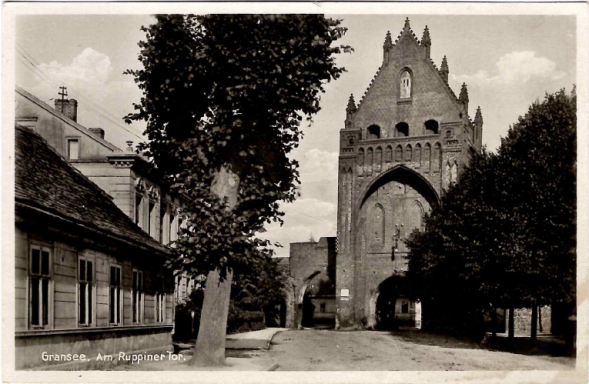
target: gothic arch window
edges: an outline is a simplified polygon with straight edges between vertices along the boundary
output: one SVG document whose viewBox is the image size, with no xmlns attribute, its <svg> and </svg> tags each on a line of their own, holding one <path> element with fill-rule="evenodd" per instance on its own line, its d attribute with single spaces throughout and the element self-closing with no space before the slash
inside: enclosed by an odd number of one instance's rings
<svg viewBox="0 0 589 384">
<path fill-rule="evenodd" d="M 435 143 L 432 155 L 431 167 L 434 172 L 440 172 L 441 165 L 441 158 L 442 154 L 441 151 L 441 147 L 439 143 Z"/>
<path fill-rule="evenodd" d="M 415 148 L 414 153 L 414 158 L 413 160 L 419 165 L 417 166 L 421 166 L 421 145 L 418 143 Z"/>
<path fill-rule="evenodd" d="M 358 176 L 363 176 L 363 171 L 365 159 L 365 152 L 363 148 L 360 148 L 358 152 L 357 159 L 357 168 Z"/>
<path fill-rule="evenodd" d="M 448 188 L 450 187 L 451 181 L 451 166 L 449 162 L 448 161 L 445 165 L 445 171 L 444 169 L 445 177 L 445 181 Z"/>
<path fill-rule="evenodd" d="M 412 148 L 410 144 L 408 144 L 405 148 L 405 162 L 411 162 L 412 160 Z"/>
<path fill-rule="evenodd" d="M 430 135 L 431 134 L 438 134 L 439 126 L 438 122 L 437 121 L 432 119 L 425 122 L 426 134 Z"/>
<path fill-rule="evenodd" d="M 452 184 L 456 184 L 457 180 L 457 167 L 458 167 L 456 162 L 453 162 L 450 169 L 450 181 Z"/>
<path fill-rule="evenodd" d="M 382 163 L 382 151 L 381 147 L 377 147 L 376 151 L 375 152 L 375 164 L 374 164 L 376 173 L 381 171 Z"/>
<path fill-rule="evenodd" d="M 374 245 L 383 245 L 384 243 L 385 220 L 384 209 L 381 204 L 376 204 L 373 209 L 372 216 L 372 224 L 371 243 Z"/>
<path fill-rule="evenodd" d="M 381 137 L 381 128 L 377 125 L 372 125 L 367 128 L 368 133 L 367 138 L 368 140 L 375 139 L 380 139 Z"/>
<path fill-rule="evenodd" d="M 401 123 L 396 124 L 395 129 L 396 127 L 395 136 L 398 137 L 405 137 L 409 136 L 409 126 L 408 124 L 404 122 L 399 122 Z"/>
<path fill-rule="evenodd" d="M 402 99 L 406 99 L 411 98 L 412 86 L 412 78 L 410 72 L 406 69 L 401 73 L 400 80 L 400 98 Z"/>
<path fill-rule="evenodd" d="M 409 233 L 413 232 L 414 228 L 422 232 L 424 229 L 424 220 L 425 212 L 422 204 L 417 200 L 416 200 L 411 203 L 410 208 L 410 213 L 409 218 L 410 222 L 409 228 L 407 228 Z"/>
<path fill-rule="evenodd" d="M 431 163 L 431 145 L 428 143 L 426 143 L 424 147 L 423 158 L 423 162 L 425 170 L 429 172 Z"/>
<path fill-rule="evenodd" d="M 403 151 L 401 145 L 398 145 L 395 150 L 395 162 L 399 162 L 398 163 L 402 162 L 403 158 Z"/>
<path fill-rule="evenodd" d="M 366 173 L 367 175 L 371 175 L 372 174 L 373 162 L 373 150 L 372 148 L 368 148 L 366 154 Z"/>
<path fill-rule="evenodd" d="M 392 162 L 393 158 L 393 151 L 391 145 L 387 146 L 385 153 L 385 162 L 389 163 Z"/>
</svg>

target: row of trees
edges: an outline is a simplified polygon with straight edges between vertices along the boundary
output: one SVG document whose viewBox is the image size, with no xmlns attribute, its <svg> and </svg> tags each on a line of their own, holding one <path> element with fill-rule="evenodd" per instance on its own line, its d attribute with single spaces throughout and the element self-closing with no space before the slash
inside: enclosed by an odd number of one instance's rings
<svg viewBox="0 0 589 384">
<path fill-rule="evenodd" d="M 414 233 L 408 242 L 410 250 L 408 276 L 412 281 L 416 296 L 424 301 L 424 316 L 435 316 L 439 326 L 449 329 L 476 327 L 480 330 L 477 320 L 485 309 L 496 308 L 514 308 L 533 307 L 532 337 L 535 337 L 535 308 L 540 305 L 574 304 L 576 300 L 576 98 L 574 89 L 570 95 L 563 90 L 554 94 L 547 94 L 543 103 L 535 102 L 510 130 L 496 153 L 483 152 L 474 155 L 470 164 L 461 176 L 459 183 L 449 189 L 442 199 L 441 206 L 426 219 L 426 232 Z M 512 317 L 509 332 L 513 332 Z"/>
<path fill-rule="evenodd" d="M 309 119 L 320 110 L 319 101 L 326 82 L 339 78 L 345 68 L 336 66 L 335 57 L 350 47 L 333 45 L 346 31 L 339 22 L 320 15 L 158 15 L 156 24 L 141 28 L 148 36 L 139 43 L 141 50 L 139 57 L 144 69 L 128 71 L 144 94 L 141 101 L 126 118 L 127 122 L 146 120 L 148 141 L 141 148 L 165 176 L 173 191 L 186 197 L 187 224 L 176 243 L 177 257 L 171 268 L 208 275 L 194 364 L 207 366 L 222 365 L 225 360 L 225 334 L 233 273 L 246 277 L 255 272 L 254 265 L 271 257 L 270 243 L 256 236 L 268 222 L 281 221 L 280 201 L 291 202 L 297 197 L 298 162 L 288 156 L 302 137 L 301 124 L 305 117 Z"/>
</svg>

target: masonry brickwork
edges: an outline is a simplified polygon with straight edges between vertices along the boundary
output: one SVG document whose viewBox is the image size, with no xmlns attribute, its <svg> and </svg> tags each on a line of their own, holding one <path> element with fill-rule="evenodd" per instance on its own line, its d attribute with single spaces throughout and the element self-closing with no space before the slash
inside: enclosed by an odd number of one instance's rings
<svg viewBox="0 0 589 384">
<path fill-rule="evenodd" d="M 287 297 L 287 313 L 286 326 L 290 328 L 301 328 L 303 319 L 303 302 L 305 294 L 312 295 L 334 296 L 336 249 L 336 237 L 323 237 L 317 242 L 313 241 L 290 244 L 290 253 L 288 271 L 291 277 L 288 282 L 290 294 Z"/>
<path fill-rule="evenodd" d="M 416 38 L 407 19 L 395 43 L 388 32 L 383 47 L 383 62 L 358 104 L 350 97 L 346 111 L 345 127 L 340 131 L 339 179 L 337 228 L 338 232 L 338 250 L 336 268 L 337 327 L 343 329 L 374 325 L 376 318 L 376 303 L 381 283 L 394 275 L 402 277 L 407 269 L 407 250 L 403 241 L 414 229 L 421 230 L 423 215 L 439 204 L 440 197 L 446 188 L 457 181 L 472 154 L 481 150 L 483 118 L 479 107 L 473 122 L 469 117 L 469 101 L 467 87 L 463 85 L 458 98 L 448 84 L 449 62 L 445 56 L 440 70 L 430 58 L 432 41 L 428 28 L 425 28 L 421 41 Z"/>
</svg>

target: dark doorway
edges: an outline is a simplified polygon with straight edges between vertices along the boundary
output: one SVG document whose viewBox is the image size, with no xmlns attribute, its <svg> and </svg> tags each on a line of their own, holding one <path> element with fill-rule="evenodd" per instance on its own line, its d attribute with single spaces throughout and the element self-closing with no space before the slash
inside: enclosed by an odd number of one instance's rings
<svg viewBox="0 0 589 384">
<path fill-rule="evenodd" d="M 314 326 L 314 316 L 315 306 L 313 303 L 309 294 L 305 293 L 303 300 L 303 313 L 301 325 L 307 328 Z"/>
<path fill-rule="evenodd" d="M 398 326 L 395 317 L 395 307 L 398 295 L 397 289 L 391 278 L 389 278 L 379 285 L 379 293 L 376 304 L 376 328 L 380 330 L 395 330 Z"/>
</svg>

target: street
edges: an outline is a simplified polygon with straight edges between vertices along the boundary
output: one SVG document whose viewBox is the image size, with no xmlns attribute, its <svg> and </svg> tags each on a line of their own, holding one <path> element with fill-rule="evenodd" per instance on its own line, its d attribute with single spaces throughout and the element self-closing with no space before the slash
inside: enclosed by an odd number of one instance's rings
<svg viewBox="0 0 589 384">
<path fill-rule="evenodd" d="M 398 332 L 393 335 L 387 332 L 366 331 L 350 332 L 340 332 L 329 330 L 304 330 L 302 331 L 287 331 L 276 334 L 272 341 L 272 345 L 269 351 L 252 353 L 264 359 L 269 357 L 276 362 L 280 371 L 326 371 L 383 370 L 416 371 L 435 370 L 446 371 L 481 370 L 562 370 L 574 369 L 575 359 L 569 357 L 529 356 L 482 349 L 478 344 L 453 338 L 416 332 Z"/>
</svg>

